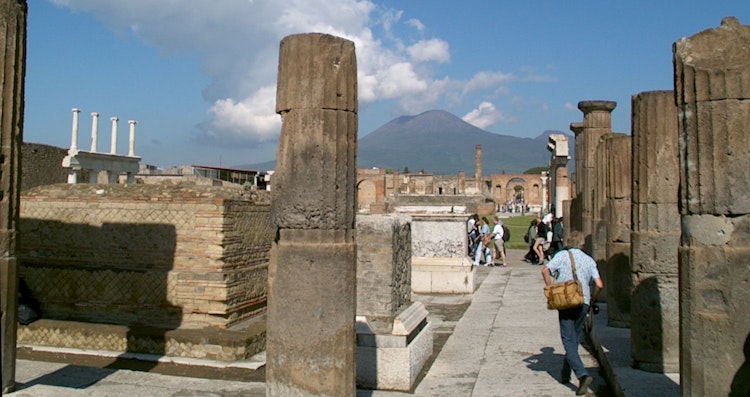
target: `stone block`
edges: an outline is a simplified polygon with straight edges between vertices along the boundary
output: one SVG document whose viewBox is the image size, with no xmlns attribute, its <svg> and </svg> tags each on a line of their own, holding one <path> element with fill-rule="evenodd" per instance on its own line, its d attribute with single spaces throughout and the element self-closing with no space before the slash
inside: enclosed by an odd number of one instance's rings
<svg viewBox="0 0 750 397">
<path fill-rule="evenodd" d="M 657 233 L 675 233 L 680 231 L 682 227 L 680 216 L 676 200 L 671 203 L 633 203 L 632 212 L 633 217 L 632 222 L 634 232 Z"/>
<path fill-rule="evenodd" d="M 440 293 L 463 294 L 473 293 L 476 288 L 476 271 L 468 257 L 458 258 L 434 258 L 412 257 L 412 291 L 416 293 Z"/>
<path fill-rule="evenodd" d="M 633 232 L 632 237 L 632 262 L 633 272 L 642 273 L 666 275 L 677 275 L 678 250 L 680 242 L 680 231 L 674 231 L 670 233 L 648 232 Z"/>
<path fill-rule="evenodd" d="M 635 367 L 649 372 L 672 373 L 679 372 L 679 313 L 678 280 L 676 272 L 672 275 L 640 273 L 636 274 L 636 286 L 633 292 L 631 310 L 631 349 Z"/>
<path fill-rule="evenodd" d="M 607 253 L 606 264 L 603 270 L 605 274 L 605 278 L 606 298 L 608 306 L 608 325 L 615 327 L 630 327 L 631 296 L 634 286 L 633 276 L 630 261 L 630 244 L 626 243 L 607 243 Z"/>
</svg>

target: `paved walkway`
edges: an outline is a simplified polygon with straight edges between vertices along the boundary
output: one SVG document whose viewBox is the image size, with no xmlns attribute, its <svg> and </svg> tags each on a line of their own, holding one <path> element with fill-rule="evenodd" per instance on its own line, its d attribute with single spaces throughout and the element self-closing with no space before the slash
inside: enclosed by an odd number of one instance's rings
<svg viewBox="0 0 750 397">
<path fill-rule="evenodd" d="M 562 384 L 559 377 L 563 354 L 555 312 L 547 310 L 542 291 L 541 268 L 521 261 L 524 251 L 509 250 L 509 267 L 479 268 L 481 285 L 472 296 L 416 295 L 414 300 L 421 300 L 436 313 L 429 318 L 436 333 L 451 334 L 413 393 L 359 390 L 357 397 L 406 396 L 473 396 L 477 397 L 524 396 L 559 396 L 574 395 L 577 384 Z M 17 364 L 17 391 L 8 396 L 171 396 L 265 396 L 265 384 L 257 383 L 191 378 L 125 370 L 94 368 L 36 361 L 19 360 Z M 580 351 L 585 364 L 595 381 L 590 390 L 590 396 L 651 396 L 670 397 L 679 395 L 678 376 L 646 373 L 629 368 L 629 330 L 606 327 L 606 304 L 596 319 L 592 350 L 600 355 L 603 372 L 594 356 L 581 346 Z M 471 303 L 456 322 L 440 314 L 440 307 L 459 306 Z M 604 375 L 609 380 L 611 388 L 604 383 Z"/>
</svg>

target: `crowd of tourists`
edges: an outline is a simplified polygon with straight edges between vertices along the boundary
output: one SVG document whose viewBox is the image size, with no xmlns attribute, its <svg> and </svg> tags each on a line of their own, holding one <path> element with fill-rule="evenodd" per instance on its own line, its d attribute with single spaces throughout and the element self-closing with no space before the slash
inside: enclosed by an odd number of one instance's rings
<svg viewBox="0 0 750 397">
<path fill-rule="evenodd" d="M 507 262 L 504 243 L 509 235 L 501 220 L 497 216 L 493 217 L 493 225 L 491 229 L 489 218 L 472 214 L 467 221 L 468 245 L 468 254 L 473 260 L 474 265 L 495 266 L 497 260 L 501 259 L 501 266 L 507 266 Z M 528 229 L 523 239 L 529 244 L 529 249 L 524 257 L 524 261 L 537 265 L 541 265 L 551 258 L 555 253 L 563 248 L 563 219 L 555 217 L 551 212 L 543 216 L 539 215 L 531 221 Z"/>
</svg>

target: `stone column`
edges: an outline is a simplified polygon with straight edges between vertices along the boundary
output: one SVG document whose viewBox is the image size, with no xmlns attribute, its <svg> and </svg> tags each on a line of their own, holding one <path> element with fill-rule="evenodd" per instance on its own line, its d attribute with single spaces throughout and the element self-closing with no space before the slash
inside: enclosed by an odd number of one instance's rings
<svg viewBox="0 0 750 397">
<path fill-rule="evenodd" d="M 570 209 L 570 215 L 564 216 L 566 221 L 568 239 L 566 241 L 569 246 L 582 248 L 584 246 L 582 220 L 582 213 L 583 207 L 581 190 L 582 184 L 581 178 L 582 172 L 583 151 L 582 147 L 583 137 L 580 135 L 583 131 L 583 122 L 570 123 L 570 130 L 575 134 L 575 155 L 574 159 L 575 167 L 575 172 L 572 178 L 572 183 Z"/>
<path fill-rule="evenodd" d="M 129 126 L 129 149 L 128 156 L 131 157 L 135 157 L 135 151 L 134 153 L 135 143 L 135 128 L 137 121 L 133 120 L 128 120 Z"/>
<path fill-rule="evenodd" d="M 596 187 L 595 174 L 597 148 L 601 137 L 606 134 L 611 133 L 611 113 L 616 106 L 616 102 L 596 100 L 593 101 L 582 101 L 578 103 L 578 107 L 583 113 L 582 131 L 576 137 L 576 157 L 581 156 L 579 165 L 576 169 L 577 178 L 579 182 L 578 186 L 581 203 L 581 227 L 582 237 L 585 241 L 584 249 L 591 254 L 592 221 L 594 216 L 593 199 L 594 191 Z M 578 144 L 579 136 L 581 139 L 580 148 Z"/>
<path fill-rule="evenodd" d="M 614 136 L 611 132 L 601 135 L 594 156 L 595 160 L 593 170 L 593 186 L 591 190 L 591 210 L 592 216 L 591 220 L 590 255 L 600 264 L 600 270 L 604 270 L 603 267 L 606 261 L 607 225 L 608 214 L 607 201 L 607 180 L 611 156 L 607 152 L 607 146 L 606 141 Z M 605 289 L 607 283 L 605 279 Z"/>
<path fill-rule="evenodd" d="M 77 108 L 73 108 L 72 111 L 73 115 L 72 120 L 72 129 L 71 142 L 70 151 L 74 153 L 77 152 L 78 131 L 79 129 L 79 115 L 81 110 Z"/>
<path fill-rule="evenodd" d="M 567 136 L 562 134 L 551 134 L 548 139 L 548 150 L 552 152 L 551 163 L 551 174 L 550 187 L 553 197 L 551 201 L 555 209 L 555 217 L 563 217 L 563 202 L 570 199 L 570 195 L 567 164 L 569 157 L 569 149 Z"/>
<path fill-rule="evenodd" d="M 733 396 L 748 395 L 750 381 L 738 371 L 744 360 L 743 345 L 750 331 L 750 185 L 750 84 L 750 27 L 741 25 L 736 18 L 724 18 L 720 26 L 677 41 L 673 44 L 676 100 L 678 111 L 681 180 L 679 204 L 682 226 L 681 244 L 679 251 L 680 362 L 681 392 L 684 396 L 729 395 L 731 387 Z"/>
<path fill-rule="evenodd" d="M 0 38 L 4 44 L 4 51 L 0 52 L 0 60 L 2 75 L 0 86 L 2 90 L 2 123 L 0 123 L 0 150 L 3 160 L 0 164 L 0 192 L 3 198 L 0 202 L 0 267 L 0 303 L 2 312 L 0 338 L 2 361 L 2 395 L 11 392 L 15 389 L 15 371 L 18 293 L 18 266 L 16 254 L 17 227 L 18 223 L 21 179 L 21 156 L 23 116 L 26 46 L 26 31 L 27 5 L 25 0 L 0 0 L 0 23 L 5 28 L 0 31 Z"/>
<path fill-rule="evenodd" d="M 120 120 L 116 117 L 111 117 L 110 119 L 112 123 L 111 134 L 111 146 L 110 153 L 112 154 L 116 154 L 117 140 L 117 122 Z"/>
<path fill-rule="evenodd" d="M 547 182 L 549 178 L 549 171 L 542 171 L 540 176 L 542 189 L 542 201 L 541 210 L 542 214 L 546 214 L 548 209 L 548 197 Z"/>
<path fill-rule="evenodd" d="M 91 112 L 92 120 L 92 129 L 91 146 L 91 150 L 89 150 L 93 153 L 97 153 L 98 138 L 98 123 L 99 113 L 95 112 Z"/>
<path fill-rule="evenodd" d="M 300 34 L 285 37 L 280 46 L 276 111 L 283 120 L 272 193 L 272 219 L 277 228 L 277 237 L 272 247 L 269 276 L 267 335 L 267 395 L 275 396 L 355 396 L 355 378 L 356 244 L 355 240 L 357 112 L 357 70 L 354 43 L 326 34 Z"/>
<path fill-rule="evenodd" d="M 633 288 L 631 311 L 631 351 L 636 368 L 654 372 L 678 372 L 679 358 L 678 273 L 677 258 L 680 241 L 681 227 L 677 201 L 679 184 L 679 157 L 677 115 L 673 91 L 651 91 L 632 96 L 632 155 L 633 159 L 631 260 L 633 272 Z"/>
<path fill-rule="evenodd" d="M 618 327 L 630 327 L 631 294 L 633 287 L 631 263 L 630 259 L 631 243 L 631 228 L 632 148 L 632 141 L 631 136 L 623 134 L 614 134 L 609 138 L 605 140 L 605 153 L 608 158 L 606 177 L 606 218 L 604 223 L 606 231 L 606 248 L 604 269 L 600 268 L 606 272 L 608 325 Z"/>
</svg>

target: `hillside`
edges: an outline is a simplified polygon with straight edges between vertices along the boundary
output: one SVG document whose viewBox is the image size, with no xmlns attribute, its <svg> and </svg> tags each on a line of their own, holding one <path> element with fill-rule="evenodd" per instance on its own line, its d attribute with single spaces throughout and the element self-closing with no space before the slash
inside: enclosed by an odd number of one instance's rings
<svg viewBox="0 0 750 397">
<path fill-rule="evenodd" d="M 406 116 L 398 117 L 359 139 L 357 164 L 359 168 L 370 168 L 374 167 L 401 170 L 407 168 L 412 172 L 422 171 L 442 175 L 453 175 L 463 170 L 469 176 L 474 174 L 476 145 L 482 145 L 482 175 L 497 173 L 519 173 L 533 167 L 547 165 L 551 154 L 546 150 L 547 140 L 550 133 L 562 133 L 555 131 L 547 131 L 535 138 L 522 138 L 492 133 L 476 127 L 448 112 L 439 110 L 431 110 L 415 116 Z M 275 161 L 246 166 L 253 169 L 274 169 Z M 568 134 L 571 138 L 571 153 L 574 145 L 572 135 Z"/>
</svg>

